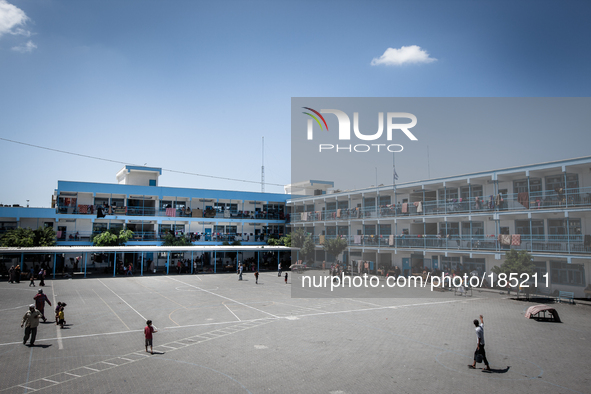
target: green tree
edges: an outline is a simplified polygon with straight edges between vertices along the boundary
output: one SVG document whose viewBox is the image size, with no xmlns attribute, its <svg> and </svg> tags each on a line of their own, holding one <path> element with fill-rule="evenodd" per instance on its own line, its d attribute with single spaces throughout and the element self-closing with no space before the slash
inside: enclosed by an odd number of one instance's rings
<svg viewBox="0 0 591 394">
<path fill-rule="evenodd" d="M 189 236 L 185 234 L 177 236 L 176 237 L 174 233 L 168 232 L 164 235 L 164 239 L 162 245 L 163 246 L 187 246 L 192 245 L 192 243 Z"/>
<path fill-rule="evenodd" d="M 5 247 L 34 247 L 34 232 L 29 228 L 15 228 L 17 229 L 8 230 L 0 239 L 0 246 Z"/>
<path fill-rule="evenodd" d="M 505 261 L 500 266 L 495 266 L 490 270 L 496 274 L 504 273 L 508 275 L 512 273 L 520 275 L 523 273 L 529 274 L 529 275 L 533 274 L 534 268 L 534 264 L 531 255 L 527 252 L 523 250 L 517 251 L 514 249 L 512 249 L 506 253 L 505 257 Z"/>
<path fill-rule="evenodd" d="M 302 248 L 304 244 L 306 237 L 306 236 L 305 232 L 303 228 L 300 228 L 293 231 L 289 234 L 290 238 L 290 246 L 292 246 L 298 248 Z"/>
<path fill-rule="evenodd" d="M 291 247 L 292 245 L 292 234 L 290 233 L 280 238 L 280 241 L 282 241 L 282 244 L 287 247 Z"/>
<path fill-rule="evenodd" d="M 311 234 L 307 234 L 304 239 L 302 247 L 300 249 L 300 257 L 302 260 L 310 262 L 310 259 L 313 259 L 315 252 L 315 245 L 312 239 L 312 238 Z"/>
<path fill-rule="evenodd" d="M 55 246 L 56 242 L 56 233 L 52 227 L 42 227 L 34 230 L 34 246 Z"/>
<path fill-rule="evenodd" d="M 134 233 L 130 230 L 125 229 L 121 229 L 118 234 L 113 230 L 108 230 L 96 235 L 92 239 L 93 245 L 98 246 L 123 246 L 131 238 L 132 238 Z"/>
<path fill-rule="evenodd" d="M 18 228 L 7 231 L 0 239 L 0 246 L 5 247 L 33 247 L 54 246 L 56 242 L 56 234 L 52 227 L 47 227 L 43 228 L 39 228 L 35 230 L 28 228 Z"/>
<path fill-rule="evenodd" d="M 345 238 L 338 237 L 325 240 L 323 246 L 324 250 L 336 258 L 347 248 L 347 241 Z"/>
</svg>

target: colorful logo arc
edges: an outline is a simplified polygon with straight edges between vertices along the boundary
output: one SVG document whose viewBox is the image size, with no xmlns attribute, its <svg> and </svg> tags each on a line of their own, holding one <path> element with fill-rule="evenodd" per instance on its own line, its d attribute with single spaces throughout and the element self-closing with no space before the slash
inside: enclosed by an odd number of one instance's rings
<svg viewBox="0 0 591 394">
<path fill-rule="evenodd" d="M 323 116 L 317 111 L 311 108 L 307 107 L 301 107 L 303 108 L 313 112 L 321 118 L 323 122 L 326 127 L 327 132 L 328 131 L 328 127 L 326 122 Z M 311 117 L 316 120 L 316 121 L 319 125 L 321 127 L 321 131 L 323 129 L 322 125 L 317 117 L 307 112 L 302 112 L 305 114 Z"/>
</svg>

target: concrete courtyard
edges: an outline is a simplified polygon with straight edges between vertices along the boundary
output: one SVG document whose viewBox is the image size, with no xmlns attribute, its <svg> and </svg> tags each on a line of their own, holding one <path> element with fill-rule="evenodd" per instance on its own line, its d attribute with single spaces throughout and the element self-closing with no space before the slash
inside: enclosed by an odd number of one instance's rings
<svg viewBox="0 0 591 394">
<path fill-rule="evenodd" d="M 185 275 L 47 280 L 44 290 L 51 302 L 66 301 L 67 328 L 61 329 L 51 322 L 54 307 L 45 306 L 48 323 L 40 323 L 35 347 L 23 346 L 20 322 L 39 287 L 29 287 L 26 281 L 19 284 L 0 283 L 0 393 L 152 393 L 467 393 L 591 393 L 591 377 L 585 366 L 591 350 L 591 305 L 554 304 L 564 323 L 538 322 L 524 318 L 525 309 L 535 303 L 513 300 L 496 292 L 474 292 L 473 297 L 459 297 L 450 292 L 432 292 L 424 288 L 421 297 L 397 296 L 393 298 L 291 298 L 292 275 L 287 285 L 273 272 L 261 274 L 257 286 L 252 273 L 245 273 L 245 280 L 239 282 L 236 274 Z M 484 315 L 487 356 L 493 370 L 490 374 L 468 368 L 477 342 L 472 320 Z M 160 330 L 154 336 L 154 356 L 145 352 L 143 330 L 147 318 Z"/>
</svg>

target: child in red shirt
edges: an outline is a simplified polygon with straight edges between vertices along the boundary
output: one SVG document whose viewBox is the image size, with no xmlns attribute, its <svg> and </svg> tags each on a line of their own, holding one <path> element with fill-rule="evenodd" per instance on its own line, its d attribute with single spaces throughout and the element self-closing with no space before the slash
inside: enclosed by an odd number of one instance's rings
<svg viewBox="0 0 591 394">
<path fill-rule="evenodd" d="M 144 329 L 145 338 L 145 342 L 146 352 L 148 352 L 148 346 L 150 346 L 150 353 L 153 354 L 152 334 L 158 331 L 157 330 L 152 324 L 152 320 L 148 320 L 146 323 L 147 325 Z"/>
</svg>

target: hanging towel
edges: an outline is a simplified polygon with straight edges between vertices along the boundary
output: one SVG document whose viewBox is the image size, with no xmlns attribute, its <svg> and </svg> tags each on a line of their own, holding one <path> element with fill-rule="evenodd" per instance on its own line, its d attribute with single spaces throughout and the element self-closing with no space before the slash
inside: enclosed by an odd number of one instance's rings
<svg viewBox="0 0 591 394">
<path fill-rule="evenodd" d="M 407 213 L 408 211 L 408 203 L 403 203 L 402 206 L 402 213 Z"/>
<path fill-rule="evenodd" d="M 529 209 L 529 196 L 527 192 L 520 192 L 522 193 L 518 193 L 518 203 L 519 203 L 525 207 L 527 209 Z"/>
<path fill-rule="evenodd" d="M 511 245 L 514 246 L 520 246 L 521 242 L 520 238 L 520 234 L 513 234 L 512 236 Z"/>
<path fill-rule="evenodd" d="M 355 235 L 354 238 L 354 243 L 356 244 L 360 244 L 361 242 L 361 235 Z"/>
<path fill-rule="evenodd" d="M 500 244 L 503 245 L 510 245 L 511 243 L 511 235 L 507 234 L 503 234 L 499 235 Z"/>
<path fill-rule="evenodd" d="M 176 217 L 176 208 L 166 208 L 166 216 L 171 217 Z"/>
<path fill-rule="evenodd" d="M 389 245 L 392 246 L 394 245 L 394 239 L 395 241 L 394 235 L 389 235 Z"/>
<path fill-rule="evenodd" d="M 341 209 L 337 209 L 337 215 L 336 213 L 337 218 L 340 218 L 341 216 Z"/>
<path fill-rule="evenodd" d="M 319 238 L 319 244 L 324 244 L 325 239 L 325 235 L 320 235 Z"/>
</svg>

